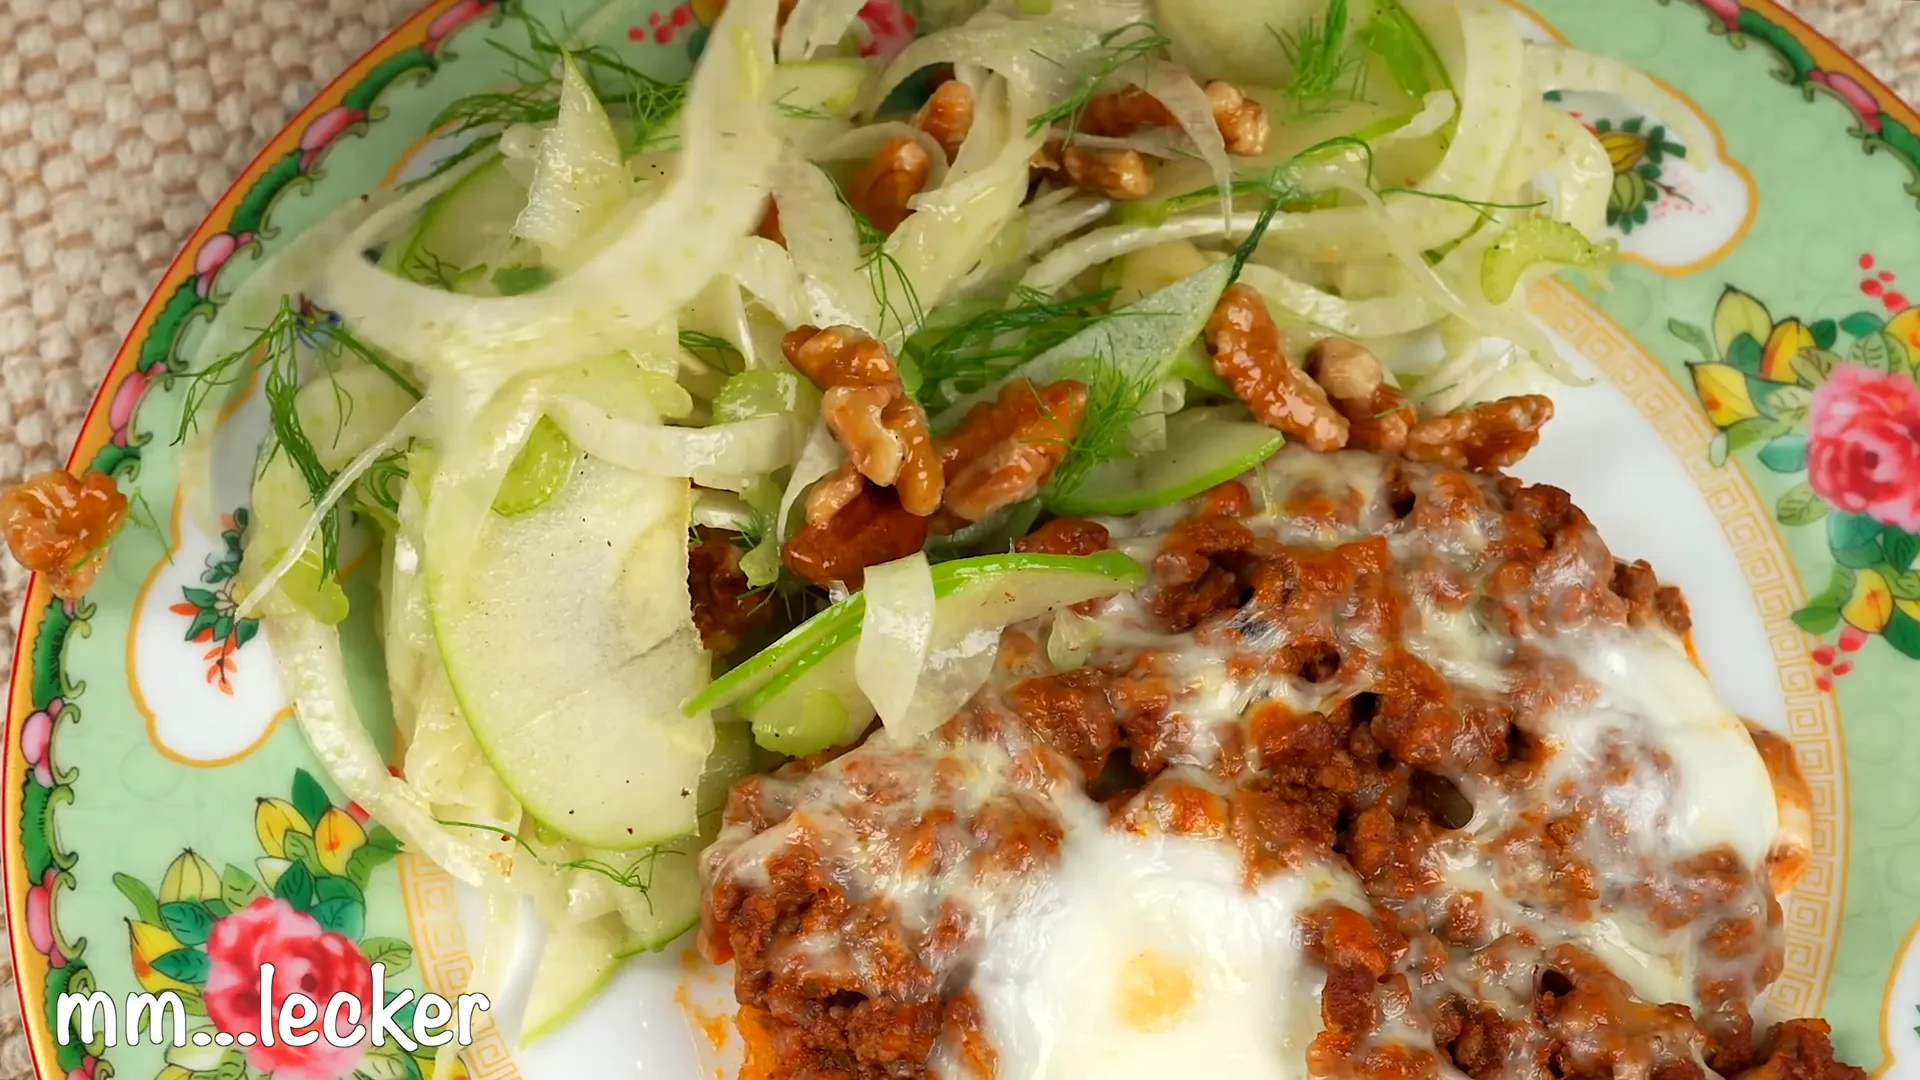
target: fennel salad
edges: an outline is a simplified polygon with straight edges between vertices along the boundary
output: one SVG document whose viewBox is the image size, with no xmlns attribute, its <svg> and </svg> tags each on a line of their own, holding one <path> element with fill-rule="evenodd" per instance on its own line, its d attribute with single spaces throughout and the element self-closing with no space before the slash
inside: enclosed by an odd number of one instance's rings
<svg viewBox="0 0 1920 1080">
<path fill-rule="evenodd" d="M 550 1030 L 634 953 L 665 947 L 700 918 L 698 860 L 735 778 L 855 743 L 876 724 L 909 741 L 945 722 L 986 680 L 1002 627 L 1051 614 L 1056 664 L 1093 647 L 1073 605 L 1137 587 L 1144 570 L 1122 553 L 1015 550 L 1048 522 L 1167 508 L 1255 468 L 1285 442 L 1455 453 L 1480 418 L 1537 430 L 1518 391 L 1574 379 L 1523 311 L 1528 284 L 1566 267 L 1603 275 L 1613 250 L 1598 238 L 1613 174 L 1594 134 L 1542 99 L 1552 91 L 1628 92 L 1684 129 L 1691 115 L 1648 78 L 1606 59 L 1525 40 L 1497 0 L 1006 0 L 954 6 L 893 57 L 861 57 L 857 0 L 730 0 L 688 81 L 654 79 L 591 31 L 618 18 L 612 8 L 568 31 L 512 9 L 497 32 L 521 50 L 527 81 L 457 102 L 438 123 L 456 145 L 424 179 L 356 201 L 300 235 L 236 289 L 198 349 L 181 434 L 206 468 L 212 413 L 259 371 L 272 431 L 258 458 L 240 593 L 262 621 L 306 739 L 337 785 L 417 852 L 486 893 L 504 925 L 526 897 L 551 931 L 523 1029 Z M 364 723 L 345 669 L 346 551 L 376 560 L 379 640 L 399 740 L 390 761 Z"/>
</svg>

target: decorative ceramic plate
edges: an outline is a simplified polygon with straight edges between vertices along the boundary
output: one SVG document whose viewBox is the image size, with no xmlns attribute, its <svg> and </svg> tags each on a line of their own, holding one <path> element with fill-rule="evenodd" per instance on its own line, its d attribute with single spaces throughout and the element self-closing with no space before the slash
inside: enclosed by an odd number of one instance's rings
<svg viewBox="0 0 1920 1080">
<path fill-rule="evenodd" d="M 1530 35 L 1620 57 L 1668 83 L 1720 143 L 1715 167 L 1632 101 L 1585 97 L 1560 103 L 1599 135 L 1616 173 L 1606 217 L 1625 257 L 1606 293 L 1555 284 L 1537 291 L 1534 313 L 1562 351 L 1602 383 L 1571 394 L 1523 474 L 1570 489 L 1620 555 L 1648 559 L 1692 600 L 1703 663 L 1737 712 L 1789 735 L 1814 796 L 1813 862 L 1786 911 L 1786 967 L 1766 1006 L 1772 1015 L 1830 1017 L 1841 1059 L 1920 1077 L 1920 739 L 1911 738 L 1920 686 L 1920 116 L 1772 0 L 1536 0 L 1512 9 Z M 184 513 L 176 488 L 181 358 L 236 282 L 326 211 L 365 190 L 402 179 L 433 149 L 428 123 L 450 100 L 503 79 L 503 58 L 486 45 L 501 16 L 490 0 L 435 0 L 323 91 L 238 179 L 158 285 L 93 404 L 71 464 L 108 472 L 157 512 L 157 530 L 128 534 L 85 599 L 62 603 L 36 580 L 13 667 L 5 752 L 5 889 L 11 949 L 36 1066 L 42 1078 L 397 1080 L 433 1072 L 427 1053 L 132 1047 L 60 1037 L 52 1004 L 63 991 L 179 991 L 199 1016 L 234 1007 L 209 991 L 209 939 L 229 913 L 303 875 L 313 917 L 398 975 L 397 987 L 457 993 L 476 963 L 458 887 L 329 790 L 294 726 L 256 622 L 236 615 L 231 590 L 248 521 L 242 474 L 211 532 Z M 632 961 L 607 992 L 560 1031 L 523 1051 L 495 1024 L 464 1052 L 463 1073 L 492 1080 L 729 1073 L 738 1042 L 713 1011 L 729 996 L 719 978 L 679 947 Z M 716 0 L 638 11 L 626 36 L 662 76 L 683 75 L 702 46 Z M 872 0 L 861 13 L 880 45 L 911 32 L 912 6 Z M 1844 379 L 1849 417 L 1830 427 L 1809 414 L 1813 387 Z M 260 429 L 260 411 L 243 402 L 222 420 L 243 437 Z"/>
</svg>

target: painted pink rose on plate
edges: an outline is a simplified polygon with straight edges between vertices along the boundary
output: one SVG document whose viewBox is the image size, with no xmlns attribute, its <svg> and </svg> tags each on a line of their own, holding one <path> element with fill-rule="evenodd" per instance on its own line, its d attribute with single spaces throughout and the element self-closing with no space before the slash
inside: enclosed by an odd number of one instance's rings
<svg viewBox="0 0 1920 1080">
<path fill-rule="evenodd" d="M 51 967 L 57 968 L 65 965 L 66 958 L 55 935 L 53 910 L 54 892 L 59 882 L 58 871 L 51 867 L 46 870 L 41 882 L 29 888 L 26 900 L 26 920 L 30 942 L 36 951 L 46 956 Z"/>
<path fill-rule="evenodd" d="M 1841 364 L 1813 395 L 1808 454 L 1809 481 L 1815 493 L 1838 509 L 1913 532 L 1920 532 L 1920 386 L 1907 377 L 1874 371 L 1852 364 Z"/>
<path fill-rule="evenodd" d="M 317 921 L 278 898 L 259 898 L 243 909 L 217 921 L 205 946 L 211 963 L 204 998 L 210 1020 L 224 1033 L 261 1035 L 260 967 L 270 962 L 275 967 L 270 1013 L 277 1016 L 288 995 L 298 992 L 314 1000 L 321 1009 L 339 992 L 351 993 L 361 1001 L 360 1020 L 365 1021 L 372 1013 L 371 967 L 353 941 L 339 934 L 323 931 Z M 257 1072 L 270 1074 L 277 1080 L 336 1080 L 353 1072 L 364 1056 L 365 1042 L 349 1047 L 334 1047 L 323 1038 L 307 1046 L 255 1045 L 247 1049 L 248 1064 Z"/>
<path fill-rule="evenodd" d="M 349 129 L 367 119 L 365 112 L 342 105 L 328 110 L 313 120 L 302 133 L 300 141 L 302 171 L 311 169 L 318 157 L 338 138 Z"/>
<path fill-rule="evenodd" d="M 1741 11 L 1741 7 L 1738 0 L 1702 0 L 1702 4 L 1718 16 L 1729 30 L 1737 30 Z"/>
<path fill-rule="evenodd" d="M 1876 134 L 1882 130 L 1884 125 L 1880 118 L 1881 109 L 1878 101 L 1873 94 L 1853 78 L 1843 73 L 1827 71 L 1815 71 L 1809 75 L 1810 81 L 1827 86 L 1838 96 L 1859 116 L 1865 129 Z"/>
<path fill-rule="evenodd" d="M 63 699 L 53 698 L 45 709 L 30 714 L 23 726 L 20 742 L 23 758 L 31 768 L 34 779 L 41 786 L 51 788 L 55 780 L 50 754 L 53 727 L 65 706 Z"/>
<path fill-rule="evenodd" d="M 498 4 L 490 0 L 462 0 L 435 18 L 428 28 L 422 51 L 432 55 L 453 31 L 474 20 L 490 14 L 498 8 Z"/>
</svg>

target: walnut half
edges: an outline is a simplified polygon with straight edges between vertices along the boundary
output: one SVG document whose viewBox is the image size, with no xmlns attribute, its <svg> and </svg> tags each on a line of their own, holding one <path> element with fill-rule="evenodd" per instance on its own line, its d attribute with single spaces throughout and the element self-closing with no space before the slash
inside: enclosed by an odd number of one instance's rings
<svg viewBox="0 0 1920 1080">
<path fill-rule="evenodd" d="M 1207 325 L 1204 336 L 1216 371 L 1262 422 L 1320 452 L 1345 447 L 1350 433 L 1349 421 L 1329 402 L 1327 394 L 1286 356 L 1278 328 L 1258 293 L 1242 283 L 1227 288 Z"/>
</svg>

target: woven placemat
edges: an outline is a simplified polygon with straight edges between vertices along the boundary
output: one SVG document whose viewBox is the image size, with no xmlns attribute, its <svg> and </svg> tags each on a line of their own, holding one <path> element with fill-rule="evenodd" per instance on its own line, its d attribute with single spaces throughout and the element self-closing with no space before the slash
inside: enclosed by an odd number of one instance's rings
<svg viewBox="0 0 1920 1080">
<path fill-rule="evenodd" d="M 0 485 L 62 463 L 99 380 L 168 260 L 241 168 L 308 97 L 416 6 L 413 0 L 8 0 L 0 6 Z M 1803 0 L 1789 5 L 1885 77 L 1911 101 L 1920 101 L 1920 4 L 1910 0 Z M 21 1080 L 31 1075 L 9 963 L 0 950 L 0 1080 Z M 11 657 L 27 575 L 0 553 L 0 658 Z"/>
</svg>

